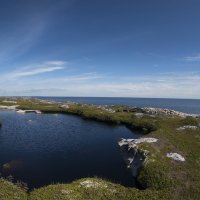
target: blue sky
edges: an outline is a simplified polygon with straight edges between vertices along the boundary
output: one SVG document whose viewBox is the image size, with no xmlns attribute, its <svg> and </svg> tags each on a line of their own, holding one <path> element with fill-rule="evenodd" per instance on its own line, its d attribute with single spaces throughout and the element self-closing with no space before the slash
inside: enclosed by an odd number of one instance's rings
<svg viewBox="0 0 200 200">
<path fill-rule="evenodd" d="M 15 95 L 70 96 L 86 96 L 143 97 L 200 98 L 200 0 L 194 0 L 83 0 L 0 0 L 0 95 Z"/>
</svg>

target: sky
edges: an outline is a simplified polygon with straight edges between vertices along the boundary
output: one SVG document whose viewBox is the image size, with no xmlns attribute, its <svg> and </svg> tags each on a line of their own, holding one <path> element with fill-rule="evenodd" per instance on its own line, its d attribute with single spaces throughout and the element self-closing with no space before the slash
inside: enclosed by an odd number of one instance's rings
<svg viewBox="0 0 200 200">
<path fill-rule="evenodd" d="M 129 97 L 178 98 L 195 98 L 200 99 L 200 0 L 95 0 L 0 0 L 0 96 L 62 96 Z"/>
</svg>

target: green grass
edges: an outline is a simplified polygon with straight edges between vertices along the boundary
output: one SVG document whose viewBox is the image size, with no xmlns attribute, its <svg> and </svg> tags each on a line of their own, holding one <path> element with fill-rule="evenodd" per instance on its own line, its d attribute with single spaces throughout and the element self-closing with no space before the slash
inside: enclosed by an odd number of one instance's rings
<svg viewBox="0 0 200 200">
<path fill-rule="evenodd" d="M 3 200 L 26 200 L 27 198 L 27 193 L 22 189 L 18 186 L 12 183 L 11 182 L 1 178 L 0 181 L 0 199 Z"/>
<path fill-rule="evenodd" d="M 49 186 L 34 190 L 34 191 L 30 193 L 29 199 L 32 200 L 58 200 L 56 199 L 63 200 L 104 200 L 106 199 L 111 200 L 142 200 L 149 199 L 156 200 L 158 199 L 163 200 L 169 197 L 167 191 L 163 196 L 163 192 L 157 191 L 153 191 L 149 190 L 141 191 L 137 189 L 130 188 L 126 188 L 118 184 L 116 184 L 106 181 L 105 181 L 101 179 L 89 178 L 87 179 L 81 179 L 70 184 L 65 184 L 49 185 Z M 88 182 L 90 184 L 87 186 Z"/>
</svg>

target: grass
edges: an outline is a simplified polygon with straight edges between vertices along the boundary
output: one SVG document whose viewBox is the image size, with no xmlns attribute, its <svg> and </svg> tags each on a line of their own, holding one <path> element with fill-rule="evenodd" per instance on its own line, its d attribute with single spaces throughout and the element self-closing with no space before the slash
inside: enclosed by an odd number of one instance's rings
<svg viewBox="0 0 200 200">
<path fill-rule="evenodd" d="M 165 197 L 158 191 L 156 192 L 148 190 L 144 191 L 141 191 L 137 189 L 126 188 L 118 184 L 114 184 L 107 181 L 101 180 L 103 179 L 87 178 L 89 179 L 81 179 L 77 181 L 75 181 L 70 184 L 65 184 L 49 185 L 49 186 L 34 190 L 34 191 L 30 193 L 29 199 L 32 200 L 44 200 L 48 199 L 55 200 L 59 199 L 60 200 L 73 200 L 71 199 L 78 200 L 103 200 L 107 199 L 112 200 L 133 200 L 154 199 L 158 199 L 162 200 L 166 199 L 166 195 L 165 193 Z"/>
<path fill-rule="evenodd" d="M 41 102 L 37 100 L 29 100 L 19 99 L 17 103 L 20 109 L 27 109 L 40 110 L 45 113 L 58 113 L 78 115 L 79 116 L 87 119 L 100 121 L 105 123 L 122 124 L 131 129 L 141 130 L 150 137 L 158 138 L 158 142 L 150 144 L 140 144 L 138 148 L 142 150 L 148 151 L 148 158 L 140 172 L 138 178 L 139 183 L 146 189 L 144 190 L 140 190 L 133 188 L 126 188 L 120 185 L 99 179 L 83 179 L 67 184 L 59 184 L 51 185 L 37 189 L 27 194 L 22 191 L 18 188 L 5 181 L 10 187 L 1 187 L 1 194 L 7 193 L 12 196 L 15 191 L 19 191 L 19 195 L 27 195 L 27 198 L 32 200 L 63 199 L 76 199 L 81 200 L 88 199 L 101 200 L 105 199 L 136 200 L 141 200 L 145 199 L 154 200 L 175 200 L 179 199 L 184 200 L 200 200 L 200 127 L 195 130 L 187 129 L 179 131 L 176 129 L 185 125 L 192 125 L 199 126 L 200 120 L 189 117 L 185 118 L 160 116 L 158 117 L 153 117 L 145 114 L 140 117 L 136 117 L 135 113 L 142 112 L 141 110 L 136 108 L 132 109 L 122 106 L 116 106 L 111 108 L 117 112 L 113 113 L 105 109 L 90 105 L 70 104 L 68 108 L 61 107 L 61 104 L 57 103 L 50 104 L 46 102 Z M 178 162 L 166 157 L 166 153 L 175 152 L 180 154 L 185 157 L 186 161 L 184 162 Z M 81 183 L 87 181 L 91 182 L 95 186 L 86 187 Z M 1 184 L 4 183 L 3 179 Z"/>
<path fill-rule="evenodd" d="M 6 180 L 1 178 L 0 181 L 0 199 L 3 200 L 26 200 L 28 195 L 27 194 L 25 191 L 18 186 L 9 181 Z"/>
</svg>

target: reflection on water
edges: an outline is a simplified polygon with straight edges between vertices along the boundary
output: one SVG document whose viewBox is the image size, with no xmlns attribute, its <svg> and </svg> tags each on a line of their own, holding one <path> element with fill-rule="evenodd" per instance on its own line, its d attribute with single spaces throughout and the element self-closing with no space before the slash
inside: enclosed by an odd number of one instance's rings
<svg viewBox="0 0 200 200">
<path fill-rule="evenodd" d="M 23 162 L 24 161 L 18 160 L 13 160 L 9 162 L 2 165 L 2 172 L 5 176 L 6 174 L 9 175 L 15 172 L 16 171 L 22 170 Z"/>
<path fill-rule="evenodd" d="M 122 137 L 127 138 L 134 138 L 138 136 L 124 127 L 106 125 L 106 124 L 85 120 L 75 116 L 46 114 L 39 115 L 31 113 L 22 115 L 11 111 L 0 111 L 0 117 L 3 125 L 0 131 L 0 157 L 1 173 L 6 176 L 12 174 L 15 180 L 20 180 L 27 183 L 30 188 L 38 187 L 52 183 L 61 182 L 70 182 L 76 179 L 84 177 L 102 177 L 127 186 L 134 186 L 134 180 L 130 173 L 127 169 L 122 158 L 117 144 L 117 140 Z"/>
</svg>

